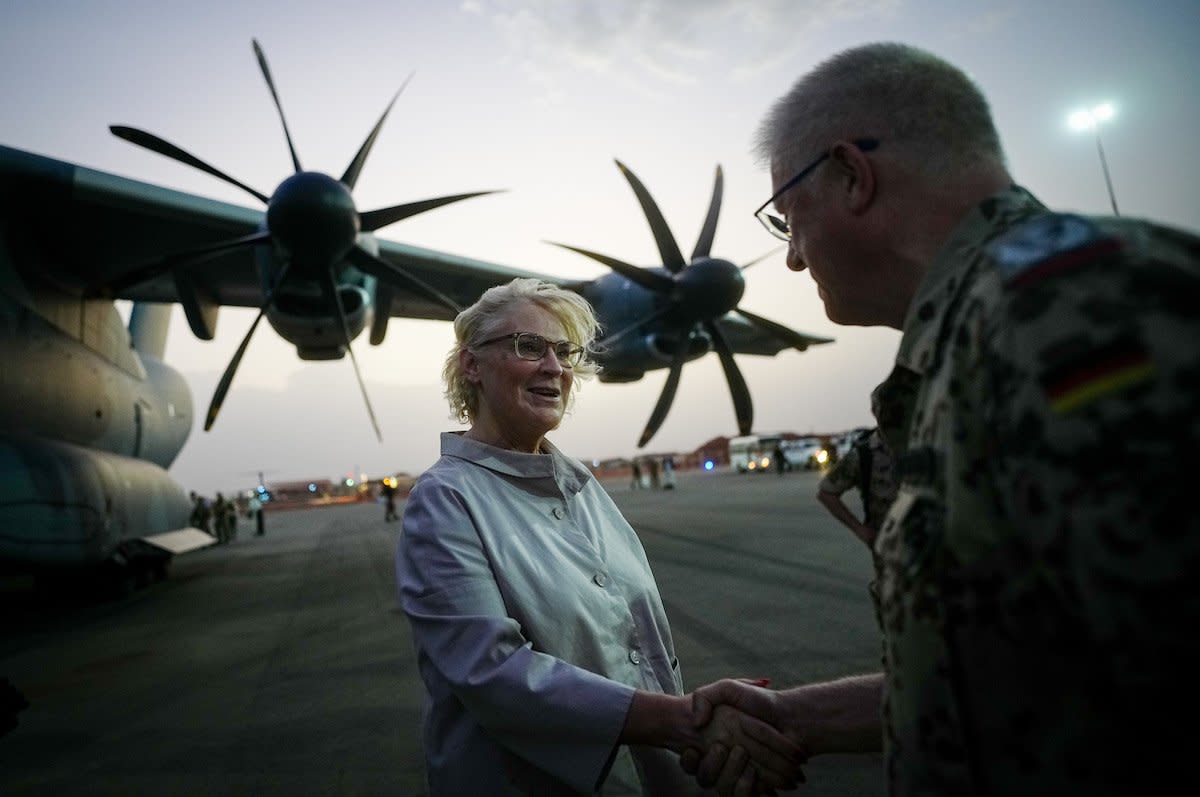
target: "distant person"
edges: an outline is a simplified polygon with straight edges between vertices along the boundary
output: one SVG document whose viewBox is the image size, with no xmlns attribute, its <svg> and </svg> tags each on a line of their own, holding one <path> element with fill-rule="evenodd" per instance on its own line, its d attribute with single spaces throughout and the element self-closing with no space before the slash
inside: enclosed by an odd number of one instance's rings
<svg viewBox="0 0 1200 797">
<path fill-rule="evenodd" d="M 395 502 L 396 494 L 396 486 L 387 480 L 381 481 L 381 491 L 383 495 L 385 503 L 385 522 L 390 522 L 398 519 Z"/>
<path fill-rule="evenodd" d="M 208 534 L 212 534 L 212 509 L 207 499 L 193 491 L 191 494 L 193 501 L 193 507 L 191 517 L 192 526 L 201 530 Z"/>
<path fill-rule="evenodd" d="M 265 525 L 263 509 L 263 503 L 257 493 L 251 495 L 247 503 L 249 512 L 254 516 L 256 528 L 256 536 L 264 536 L 265 532 Z"/>
<path fill-rule="evenodd" d="M 659 463 L 657 458 L 653 457 L 647 457 L 646 464 L 649 476 L 650 486 L 653 489 L 659 489 L 661 485 Z"/>
<path fill-rule="evenodd" d="M 878 532 L 898 492 L 899 484 L 895 459 L 878 427 L 861 431 L 856 435 L 847 452 L 827 473 L 818 486 L 817 499 L 834 517 L 845 525 L 873 552 Z M 858 489 L 863 509 L 861 520 L 843 501 L 842 495 L 851 489 Z M 880 390 L 876 389 L 871 396 L 871 412 L 877 419 L 882 413 Z"/>
<path fill-rule="evenodd" d="M 782 445 L 777 442 L 771 455 L 778 476 L 782 476 L 787 468 L 787 460 Z"/>
<path fill-rule="evenodd" d="M 400 602 L 409 621 L 427 697 L 424 740 L 429 793 L 434 797 L 469 795 L 640 794 L 669 796 L 696 793 L 696 785 L 679 770 L 676 753 L 715 742 L 746 744 L 763 767 L 773 760 L 783 785 L 796 776 L 789 758 L 799 752 L 768 726 L 733 712 L 698 730 L 694 722 L 691 697 L 685 696 L 670 627 L 640 541 L 599 482 L 576 460 L 559 452 L 544 436 L 560 424 L 574 397 L 575 380 L 591 377 L 597 368 L 587 356 L 598 326 L 591 307 L 579 295 L 534 279 L 518 279 L 490 289 L 454 320 L 456 343 L 447 358 L 443 377 L 454 417 L 471 425 L 467 431 L 442 434 L 440 459 L 418 479 L 407 502 L 396 558 Z M 751 739 L 742 729 L 752 725 L 762 732 Z"/>
<path fill-rule="evenodd" d="M 700 705 L 726 702 L 757 713 L 803 739 L 812 754 L 884 749 L 890 795 L 1108 795 L 1200 793 L 1191 724 L 1198 712 L 1200 523 L 1190 509 L 1195 490 L 1186 462 L 1200 446 L 1200 237 L 1149 222 L 1054 212 L 1012 180 L 985 97 L 963 71 L 924 51 L 900 44 L 871 44 L 843 51 L 806 74 L 771 110 L 760 132 L 760 153 L 769 159 L 774 193 L 759 215 L 774 235 L 789 239 L 788 266 L 811 273 L 829 318 L 839 324 L 888 326 L 903 331 L 894 370 L 881 387 L 880 431 L 901 464 L 902 483 L 877 538 L 884 672 L 773 692 L 730 681 L 700 692 Z M 696 764 L 705 783 L 721 765 L 718 754 Z"/>
<path fill-rule="evenodd" d="M 195 528 L 201 528 L 201 513 L 202 503 L 199 495 L 194 490 L 189 492 L 189 499 L 191 503 L 191 510 L 189 518 L 190 525 Z"/>
<path fill-rule="evenodd" d="M 676 485 L 674 467 L 674 461 L 672 456 L 668 455 L 663 458 L 662 465 L 662 479 L 663 489 L 674 489 Z"/>
<path fill-rule="evenodd" d="M 846 455 L 829 471 L 818 485 L 817 498 L 824 507 L 868 547 L 873 550 L 876 537 L 898 490 L 894 459 L 877 428 L 859 434 Z M 858 489 L 863 507 L 861 520 L 843 501 L 842 495 L 851 489 Z"/>
<path fill-rule="evenodd" d="M 217 492 L 212 508 L 214 526 L 219 542 L 228 544 L 236 537 L 236 508 L 232 501 L 226 501 L 221 492 Z"/>
<path fill-rule="evenodd" d="M 636 490 L 642 488 L 642 471 L 638 460 L 636 458 L 631 462 L 632 484 L 631 489 Z"/>
</svg>

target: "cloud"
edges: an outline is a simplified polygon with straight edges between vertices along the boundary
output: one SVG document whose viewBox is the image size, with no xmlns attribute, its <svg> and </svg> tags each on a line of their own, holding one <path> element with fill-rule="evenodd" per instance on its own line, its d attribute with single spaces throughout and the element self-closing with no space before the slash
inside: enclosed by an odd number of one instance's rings
<svg viewBox="0 0 1200 797">
<path fill-rule="evenodd" d="M 715 79 L 745 80 L 811 46 L 811 35 L 822 28 L 863 17 L 874 17 L 894 11 L 904 0 L 813 0 L 804 4 L 789 0 L 639 0 L 584 0 L 578 3 L 555 0 L 469 0 L 461 6 L 462 11 L 485 18 L 506 42 L 514 62 L 535 82 L 551 91 L 558 89 L 564 67 L 617 79 L 643 93 L 664 92 L 673 86 L 692 85 Z"/>
</svg>

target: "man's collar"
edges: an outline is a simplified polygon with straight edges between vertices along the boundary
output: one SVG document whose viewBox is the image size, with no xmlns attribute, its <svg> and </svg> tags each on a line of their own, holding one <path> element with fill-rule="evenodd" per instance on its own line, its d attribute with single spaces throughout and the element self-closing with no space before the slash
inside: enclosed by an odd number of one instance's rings
<svg viewBox="0 0 1200 797">
<path fill-rule="evenodd" d="M 944 316 L 965 275 L 967 263 L 977 256 L 980 249 L 986 242 L 1018 221 L 1047 209 L 1032 194 L 1020 186 L 1014 185 L 985 200 L 966 214 L 945 242 L 924 276 L 907 311 L 896 363 L 918 374 L 924 373 L 931 361 Z"/>
</svg>

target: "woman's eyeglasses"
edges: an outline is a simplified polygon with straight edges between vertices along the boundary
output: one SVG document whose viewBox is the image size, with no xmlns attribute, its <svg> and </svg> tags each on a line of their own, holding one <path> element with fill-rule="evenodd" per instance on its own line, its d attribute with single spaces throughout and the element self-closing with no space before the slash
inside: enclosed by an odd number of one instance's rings
<svg viewBox="0 0 1200 797">
<path fill-rule="evenodd" d="M 500 336 L 477 343 L 475 348 L 507 340 L 512 340 L 516 355 L 523 360 L 532 361 L 539 361 L 543 359 L 548 349 L 552 349 L 557 360 L 565 367 L 574 368 L 580 363 L 585 352 L 584 347 L 567 340 L 551 341 L 538 334 L 525 332 L 518 332 Z"/>
</svg>

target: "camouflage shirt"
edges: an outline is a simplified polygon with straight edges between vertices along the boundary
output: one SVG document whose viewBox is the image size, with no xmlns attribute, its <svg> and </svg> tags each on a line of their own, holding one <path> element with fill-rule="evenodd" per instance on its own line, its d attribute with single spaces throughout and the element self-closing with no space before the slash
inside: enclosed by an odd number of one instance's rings
<svg viewBox="0 0 1200 797">
<path fill-rule="evenodd" d="M 885 516 L 896 494 L 897 488 L 893 458 L 877 429 L 868 434 L 865 443 L 855 443 L 819 483 L 819 489 L 824 492 L 840 496 L 854 487 L 863 492 L 862 454 L 861 449 L 864 445 L 870 448 L 870 471 L 864 499 L 865 508 L 863 524 L 877 529 Z"/>
<path fill-rule="evenodd" d="M 1123 795 L 1155 793 L 1153 785 L 1181 778 L 1173 793 L 1194 793 L 1200 767 L 1192 762 L 1200 651 L 1200 534 L 1187 466 L 1200 449 L 1200 239 L 1146 222 L 1055 214 L 1016 186 L 983 203 L 961 222 L 924 278 L 906 318 L 896 366 L 881 390 L 881 428 L 899 460 L 902 486 L 875 544 L 881 570 L 878 609 L 884 633 L 884 742 L 891 795 Z"/>
</svg>

